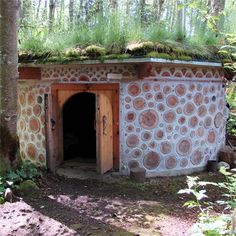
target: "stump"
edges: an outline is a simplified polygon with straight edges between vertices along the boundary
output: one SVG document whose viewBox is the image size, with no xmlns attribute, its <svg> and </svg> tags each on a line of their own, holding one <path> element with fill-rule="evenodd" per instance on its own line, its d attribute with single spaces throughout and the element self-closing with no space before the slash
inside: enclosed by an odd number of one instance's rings
<svg viewBox="0 0 236 236">
<path fill-rule="evenodd" d="M 220 161 L 223 161 L 229 164 L 231 168 L 235 168 L 236 166 L 236 151 L 235 153 L 232 149 L 225 147 L 221 149 L 220 150 L 218 156 Z"/>
<path fill-rule="evenodd" d="M 135 168 L 131 168 L 130 171 L 130 179 L 136 182 L 139 182 L 140 183 L 145 181 L 146 175 L 146 170 L 144 168 L 138 167 L 133 167 Z"/>
</svg>

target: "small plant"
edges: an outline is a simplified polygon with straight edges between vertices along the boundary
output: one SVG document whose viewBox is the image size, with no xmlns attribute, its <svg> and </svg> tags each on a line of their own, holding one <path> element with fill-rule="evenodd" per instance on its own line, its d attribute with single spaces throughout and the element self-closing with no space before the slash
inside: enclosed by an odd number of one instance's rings
<svg viewBox="0 0 236 236">
<path fill-rule="evenodd" d="M 230 84 L 227 89 L 227 101 L 231 109 L 236 109 L 236 83 L 234 82 L 230 83 Z"/>
<path fill-rule="evenodd" d="M 181 194 L 190 194 L 194 196 L 195 200 L 188 201 L 183 205 L 191 208 L 196 208 L 200 211 L 198 221 L 191 230 L 191 235 L 208 236 L 234 235 L 236 234 L 235 221 L 234 223 L 235 213 L 234 213 L 236 206 L 236 173 L 227 172 L 223 167 L 220 171 L 225 177 L 225 181 L 220 183 L 201 181 L 200 182 L 199 177 L 187 177 L 187 184 L 188 188 L 180 190 L 178 193 Z M 205 186 L 211 185 L 221 189 L 225 192 L 222 197 L 222 200 L 215 202 L 210 202 L 208 199 L 207 192 Z M 213 214 L 213 210 L 215 206 L 224 206 L 224 208 L 220 214 Z M 227 209 L 229 213 L 225 213 Z"/>
<path fill-rule="evenodd" d="M 14 171 L 10 171 L 6 177 L 9 180 L 13 181 L 14 183 L 18 183 L 24 180 L 32 180 L 34 181 L 41 177 L 42 177 L 42 171 L 33 164 L 28 161 L 24 161 L 21 166 Z"/>
<path fill-rule="evenodd" d="M 4 196 L 5 188 L 3 179 L 0 175 L 0 203 L 1 205 L 4 201 L 4 197 L 2 196 Z"/>
<path fill-rule="evenodd" d="M 8 172 L 5 176 L 0 176 L 0 204 L 5 202 L 4 195 L 7 188 L 10 188 L 11 190 L 18 189 L 20 184 L 21 183 L 26 180 L 29 181 L 35 181 L 41 177 L 42 177 L 42 171 L 33 164 L 28 161 L 24 161 L 16 170 L 12 170 Z"/>
<path fill-rule="evenodd" d="M 227 130 L 228 134 L 235 136 L 236 136 L 236 126 L 235 128 L 236 122 L 236 116 L 230 115 L 228 120 L 227 121 Z"/>
</svg>

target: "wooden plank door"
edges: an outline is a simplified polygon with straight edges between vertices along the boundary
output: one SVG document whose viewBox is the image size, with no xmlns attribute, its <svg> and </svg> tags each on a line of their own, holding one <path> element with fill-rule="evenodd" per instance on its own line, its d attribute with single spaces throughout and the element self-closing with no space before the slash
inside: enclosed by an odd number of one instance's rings
<svg viewBox="0 0 236 236">
<path fill-rule="evenodd" d="M 97 94 L 96 104 L 97 106 L 97 113 L 96 117 L 97 121 L 96 123 L 97 137 L 97 171 L 101 174 L 103 174 L 108 171 L 112 169 L 113 169 L 113 123 L 112 102 L 112 91 L 99 91 Z"/>
</svg>

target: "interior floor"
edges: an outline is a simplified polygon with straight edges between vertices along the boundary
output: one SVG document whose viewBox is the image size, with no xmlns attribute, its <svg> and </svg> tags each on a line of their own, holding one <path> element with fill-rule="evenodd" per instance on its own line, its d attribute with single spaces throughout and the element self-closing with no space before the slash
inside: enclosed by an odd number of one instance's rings
<svg viewBox="0 0 236 236">
<path fill-rule="evenodd" d="M 85 93 L 79 93 L 71 97 L 65 104 L 63 110 L 63 130 L 64 152 L 64 161 L 73 160 L 76 158 L 78 163 L 96 163 L 96 144 L 95 109 L 95 94 L 89 93 L 83 92 Z"/>
<path fill-rule="evenodd" d="M 104 180 L 113 180 L 113 174 L 115 177 L 116 175 L 115 180 L 117 180 L 117 176 L 121 175 L 119 173 L 109 172 L 103 175 L 99 174 L 96 170 L 96 163 L 92 162 L 88 163 L 83 162 L 83 159 L 75 158 L 76 159 L 71 159 L 66 161 L 61 165 L 57 168 L 56 173 L 60 176 L 66 177 L 67 178 L 71 178 L 85 180 L 85 179 Z"/>
</svg>

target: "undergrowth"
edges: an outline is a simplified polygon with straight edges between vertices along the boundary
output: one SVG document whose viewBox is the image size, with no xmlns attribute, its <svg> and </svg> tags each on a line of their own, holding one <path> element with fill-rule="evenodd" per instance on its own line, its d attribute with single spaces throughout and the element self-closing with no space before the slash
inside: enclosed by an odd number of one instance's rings
<svg viewBox="0 0 236 236">
<path fill-rule="evenodd" d="M 8 173 L 3 176 L 0 176 L 0 204 L 5 202 L 5 198 L 4 198 L 6 190 L 9 189 L 12 191 L 18 190 L 21 183 L 26 180 L 37 181 L 43 174 L 43 170 L 37 167 L 33 164 L 28 161 L 24 161 L 14 170 L 10 170 Z"/>
</svg>

